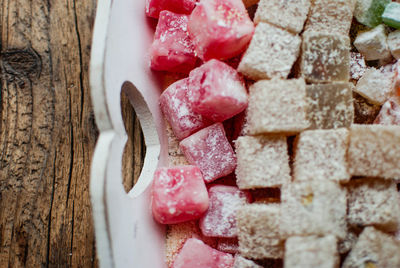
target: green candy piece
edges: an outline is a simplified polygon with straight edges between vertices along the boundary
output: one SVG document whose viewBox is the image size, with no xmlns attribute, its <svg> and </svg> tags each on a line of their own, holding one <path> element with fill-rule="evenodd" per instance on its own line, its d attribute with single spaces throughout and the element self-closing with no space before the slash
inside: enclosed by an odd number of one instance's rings
<svg viewBox="0 0 400 268">
<path fill-rule="evenodd" d="M 388 4 L 385 9 L 383 15 L 382 13 L 382 18 L 383 22 L 389 26 L 393 27 L 397 29 L 400 29 L 400 3 L 393 2 L 389 4 Z"/>
<path fill-rule="evenodd" d="M 358 22 L 372 28 L 382 23 L 382 15 L 384 11 L 386 6 L 390 3 L 391 3 L 391 0 L 357 0 L 356 6 L 355 10 L 354 15 Z"/>
</svg>

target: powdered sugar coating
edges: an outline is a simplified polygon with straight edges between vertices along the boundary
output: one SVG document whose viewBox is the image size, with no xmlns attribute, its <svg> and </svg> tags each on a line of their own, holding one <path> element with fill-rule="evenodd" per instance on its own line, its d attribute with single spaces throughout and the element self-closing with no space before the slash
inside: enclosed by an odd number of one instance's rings
<svg viewBox="0 0 400 268">
<path fill-rule="evenodd" d="M 230 144 L 225 135 L 222 123 L 217 123 L 205 128 L 186 138 L 180 142 L 180 148 L 188 160 L 188 162 L 199 167 L 203 175 L 204 179 L 207 183 L 231 173 L 236 168 L 236 157 Z"/>
<path fill-rule="evenodd" d="M 394 96 L 388 100 L 383 104 L 381 109 L 377 117 L 374 122 L 375 124 L 388 125 L 400 125 L 400 97 Z"/>
<path fill-rule="evenodd" d="M 239 206 L 246 204 L 250 197 L 245 192 L 241 191 L 236 187 L 232 186 L 218 185 L 213 185 L 209 190 L 210 205 L 208 210 L 200 220 L 200 227 L 204 236 L 219 237 L 232 238 L 237 236 L 236 217 L 236 211 Z"/>
<path fill-rule="evenodd" d="M 359 80 L 364 74 L 367 69 L 365 59 L 362 55 L 362 54 L 355 52 L 351 52 L 350 55 L 350 78 L 354 80 Z"/>
</svg>

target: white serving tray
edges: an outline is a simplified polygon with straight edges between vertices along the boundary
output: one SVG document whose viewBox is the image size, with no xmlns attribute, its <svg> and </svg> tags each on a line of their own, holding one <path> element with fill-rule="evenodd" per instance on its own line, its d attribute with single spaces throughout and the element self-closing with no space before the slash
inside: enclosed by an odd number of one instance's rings
<svg viewBox="0 0 400 268">
<path fill-rule="evenodd" d="M 159 268 L 166 267 L 164 254 L 165 230 L 153 220 L 150 208 L 150 186 L 155 169 L 166 164 L 167 158 L 167 141 L 164 124 L 158 103 L 161 88 L 156 77 L 150 70 L 147 52 L 153 38 L 153 29 L 149 20 L 145 15 L 145 0 L 99 0 L 94 30 L 90 66 L 90 80 L 92 101 L 97 125 L 100 132 L 92 162 L 91 171 L 90 190 L 96 238 L 97 253 L 101 267 Z M 122 182 L 122 155 L 127 138 L 121 114 L 120 98 L 121 90 L 125 91 L 139 118 L 145 139 L 146 153 L 144 164 L 139 180 L 129 194 L 125 192 Z"/>
</svg>

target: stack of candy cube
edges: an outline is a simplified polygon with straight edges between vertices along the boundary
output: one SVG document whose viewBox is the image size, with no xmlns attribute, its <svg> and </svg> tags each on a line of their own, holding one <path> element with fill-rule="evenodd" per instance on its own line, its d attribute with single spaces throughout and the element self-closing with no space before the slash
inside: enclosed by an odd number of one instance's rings
<svg viewBox="0 0 400 268">
<path fill-rule="evenodd" d="M 168 85 L 160 97 L 160 106 L 168 124 L 169 152 L 169 166 L 157 170 L 154 176 L 152 195 L 152 210 L 156 221 L 168 225 L 166 259 L 169 267 L 236 267 L 400 267 L 400 197 L 397 184 L 400 180 L 400 60 L 400 3 L 384 0 L 161 0 L 147 0 L 146 14 L 158 20 L 153 44 L 150 49 L 151 68 L 156 71 L 179 73 L 182 78 Z M 250 17 L 246 9 L 255 11 Z"/>
</svg>

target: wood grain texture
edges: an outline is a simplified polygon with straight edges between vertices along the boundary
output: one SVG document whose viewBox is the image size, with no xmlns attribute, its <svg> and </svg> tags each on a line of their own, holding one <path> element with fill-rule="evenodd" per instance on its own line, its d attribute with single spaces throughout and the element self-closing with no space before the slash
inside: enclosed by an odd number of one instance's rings
<svg viewBox="0 0 400 268">
<path fill-rule="evenodd" d="M 0 76 L 1 80 L 0 133 L 0 267 L 97 267 L 97 263 L 89 191 L 89 179 L 90 163 L 98 133 L 91 106 L 88 74 L 91 38 L 97 2 L 93 0 L 78 1 L 74 0 L 0 0 Z M 131 187 L 134 177 L 138 175 L 141 156 L 143 154 L 140 129 L 129 105 L 124 105 L 124 113 L 128 119 L 126 124 L 130 137 L 130 145 L 126 147 L 124 164 L 128 168 L 124 171 L 127 188 Z"/>
</svg>

